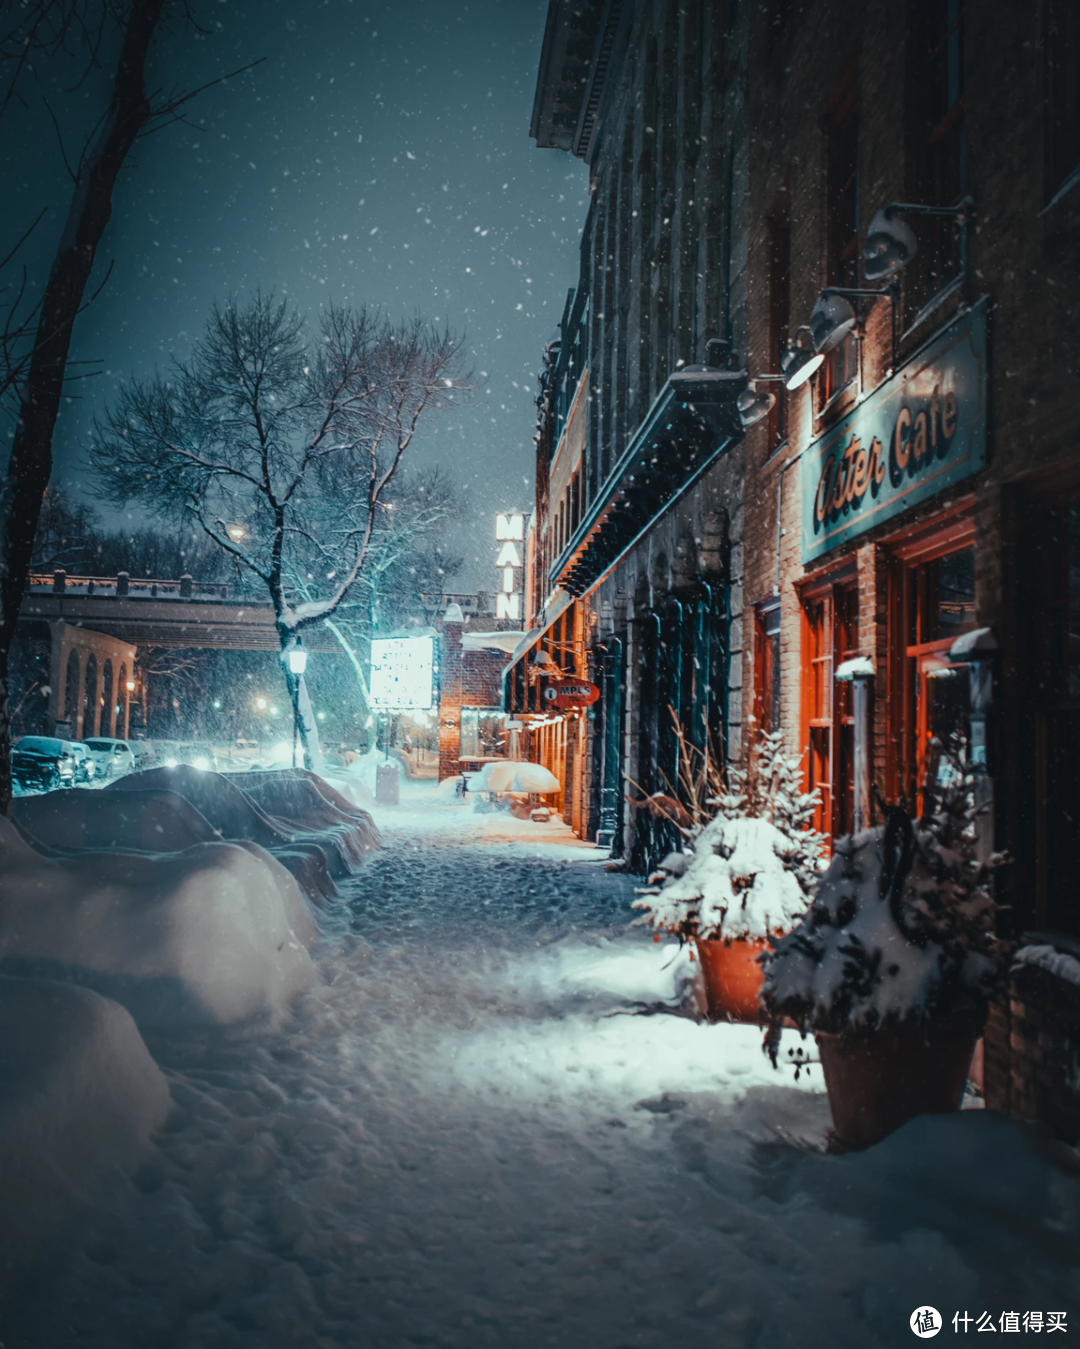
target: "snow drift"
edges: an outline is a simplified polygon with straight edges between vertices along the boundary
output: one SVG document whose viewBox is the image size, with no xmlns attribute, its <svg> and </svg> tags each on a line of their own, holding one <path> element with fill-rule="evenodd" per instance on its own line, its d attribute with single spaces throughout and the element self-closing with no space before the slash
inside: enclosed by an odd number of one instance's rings
<svg viewBox="0 0 1080 1349">
<path fill-rule="evenodd" d="M 150 1056 L 130 1015 L 121 1006 L 86 989 L 50 982 L 0 977 L 0 1211 L 7 1217 L 0 1225 L 0 1273 L 21 1270 L 97 1196 L 104 1183 L 120 1172 L 131 1172 L 142 1156 L 153 1131 L 164 1122 L 170 1103 L 166 1080 Z"/>
<path fill-rule="evenodd" d="M 121 786 L 127 779 L 120 779 L 118 792 L 85 789 L 65 790 L 20 798 L 13 803 L 11 815 L 20 832 L 37 850 L 54 857 L 101 851 L 171 853 L 226 837 L 245 846 L 252 843 L 271 852 L 280 864 L 285 865 L 311 900 L 328 899 L 337 894 L 326 855 L 335 850 L 318 846 L 318 841 L 291 840 L 265 820 L 258 820 L 250 804 L 242 796 L 237 810 L 214 811 L 216 824 L 185 796 L 170 789 L 146 790 Z M 200 777 L 208 776 L 196 770 L 188 770 Z"/>
<path fill-rule="evenodd" d="M 93 988 L 126 1006 L 140 1027 L 228 1024 L 282 1013 L 293 995 L 312 983 L 316 973 L 306 946 L 315 937 L 315 922 L 294 878 L 259 845 L 209 841 L 163 855 L 92 851 L 54 860 L 37 854 L 9 821 L 0 818 L 0 973 L 73 981 Z"/>
</svg>

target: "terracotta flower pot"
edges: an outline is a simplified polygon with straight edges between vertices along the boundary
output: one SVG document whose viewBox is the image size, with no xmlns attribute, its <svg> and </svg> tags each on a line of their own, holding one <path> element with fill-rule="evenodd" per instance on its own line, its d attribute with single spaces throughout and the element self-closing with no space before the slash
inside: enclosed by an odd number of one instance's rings
<svg viewBox="0 0 1080 1349">
<path fill-rule="evenodd" d="M 816 1034 L 833 1122 L 831 1145 L 835 1151 L 869 1147 L 920 1113 L 951 1113 L 959 1108 L 977 1038 L 981 1034 L 982 1016 L 958 1014 L 938 1022 L 911 1023 L 865 1031 L 850 1030 L 838 1034 L 822 1032 Z"/>
<path fill-rule="evenodd" d="M 727 944 L 723 940 L 695 938 L 695 946 L 702 968 L 708 1003 L 708 1014 L 711 1021 L 732 1021 L 758 1024 L 763 1020 L 758 1003 L 763 977 L 762 967 L 757 963 L 758 957 L 768 949 L 768 943 L 761 939 L 735 940 Z"/>
</svg>

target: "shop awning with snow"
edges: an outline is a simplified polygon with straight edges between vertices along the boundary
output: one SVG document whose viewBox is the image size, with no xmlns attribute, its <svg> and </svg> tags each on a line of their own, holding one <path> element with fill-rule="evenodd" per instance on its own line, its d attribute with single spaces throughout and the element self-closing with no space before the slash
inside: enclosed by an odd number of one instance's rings
<svg viewBox="0 0 1080 1349">
<path fill-rule="evenodd" d="M 669 377 L 561 555 L 555 561 L 548 575 L 551 583 L 578 597 L 590 589 L 626 554 L 659 517 L 695 483 L 716 459 L 741 438 L 743 430 L 736 406 L 737 397 L 747 384 L 746 373 L 696 366 L 675 373 Z"/>
</svg>

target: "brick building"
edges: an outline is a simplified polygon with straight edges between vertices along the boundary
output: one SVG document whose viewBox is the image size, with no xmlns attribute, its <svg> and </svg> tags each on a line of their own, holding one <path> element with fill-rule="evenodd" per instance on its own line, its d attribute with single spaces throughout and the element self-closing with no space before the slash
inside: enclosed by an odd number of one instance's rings
<svg viewBox="0 0 1080 1349">
<path fill-rule="evenodd" d="M 542 382 L 530 585 L 532 641 L 507 674 L 507 708 L 525 725 L 530 750 L 565 782 L 564 817 L 577 830 L 646 866 L 671 847 L 669 826 L 645 812 L 628 810 L 625 799 L 667 790 L 678 769 L 673 709 L 696 744 L 738 742 L 742 720 L 740 622 L 741 428 L 735 401 L 746 380 L 729 367 L 732 349 L 746 345 L 745 184 L 748 167 L 743 17 L 732 31 L 727 7 L 702 1 L 604 4 L 599 0 L 551 0 L 530 131 L 538 146 L 573 153 L 589 164 L 591 203 L 582 234 L 580 280 L 567 301 L 557 340 L 547 350 Z M 601 700 L 589 711 L 552 715 L 544 698 L 551 685 L 572 676 L 596 683 Z"/>
<path fill-rule="evenodd" d="M 750 177 L 748 374 L 775 373 L 783 345 L 806 323 L 801 345 L 824 359 L 812 377 L 790 392 L 778 384 L 777 406 L 746 434 L 744 684 L 754 690 L 758 717 L 805 755 L 808 784 L 822 790 L 821 826 L 834 837 L 871 818 L 870 783 L 916 807 L 935 765 L 936 741 L 961 731 L 982 768 L 987 837 L 1015 857 L 998 882 L 1015 933 L 1037 930 L 1066 951 L 1080 931 L 1073 867 L 1080 841 L 1080 669 L 1075 632 L 1080 615 L 1080 412 L 1066 332 L 1076 314 L 1080 229 L 1077 7 L 1052 0 L 1023 13 L 1010 5 L 911 0 L 903 27 L 893 13 L 843 0 L 823 0 L 810 8 L 774 4 L 755 15 L 749 45 L 753 166 Z M 1072 1054 L 1073 998 L 1061 984 L 1060 1045 L 1050 1045 L 1054 977 L 1042 971 L 1017 980 L 1008 1017 L 994 1017 L 988 1042 L 988 1082 L 992 1102 L 1030 1113 L 1047 1093 L 1021 1031 L 1037 1024 L 1041 1051 L 1060 1064 Z M 918 244 L 914 258 L 891 274 L 871 261 L 883 209 L 891 204 Z M 874 676 L 848 682 L 835 678 L 853 657 L 868 657 Z M 823 298 L 825 287 L 886 292 Z M 848 334 L 830 346 L 830 335 L 853 318 Z"/>
<path fill-rule="evenodd" d="M 675 0 L 550 0 L 533 117 L 536 144 L 583 156 L 592 175 L 579 281 L 545 360 L 532 549 L 532 646 L 507 673 L 507 707 L 542 720 L 545 681 L 576 674 L 602 689 L 594 716 L 540 732 L 559 745 L 579 828 L 643 869 L 666 844 L 663 825 L 624 807 L 626 793 L 662 791 L 677 771 L 667 708 L 738 759 L 749 727 L 780 728 L 821 794 L 820 826 L 833 837 L 875 818 L 871 787 L 916 807 L 938 766 L 936 742 L 961 731 L 980 770 L 986 838 L 1015 858 L 998 882 L 1011 927 L 1063 952 L 1080 952 L 1080 911 L 1073 874 L 1080 843 L 1080 415 L 1071 337 L 1080 295 L 1080 20 L 1070 0 L 1039 0 L 1035 7 L 919 0 L 884 9 L 847 0 L 771 0 L 757 7 Z M 1020 978 L 987 1037 L 990 1103 L 1063 1121 L 1076 1110 L 1046 1105 L 1076 1057 L 1074 999 L 1050 966 Z"/>
</svg>

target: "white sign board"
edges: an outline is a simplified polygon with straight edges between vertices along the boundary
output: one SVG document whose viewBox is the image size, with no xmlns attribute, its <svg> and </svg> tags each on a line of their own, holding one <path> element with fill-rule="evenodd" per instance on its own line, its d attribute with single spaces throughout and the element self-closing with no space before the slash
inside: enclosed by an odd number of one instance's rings
<svg viewBox="0 0 1080 1349">
<path fill-rule="evenodd" d="M 371 644 L 370 702 L 373 708 L 398 710 L 409 709 L 430 709 L 433 705 L 433 679 L 434 647 L 432 637 L 374 639 Z"/>
<path fill-rule="evenodd" d="M 496 520 L 496 540 L 500 545 L 496 561 L 496 565 L 500 572 L 500 587 L 496 597 L 496 619 L 521 620 L 521 599 L 518 572 L 523 566 L 522 554 L 517 545 L 524 541 L 525 527 L 525 517 L 521 512 L 497 513 Z"/>
</svg>

